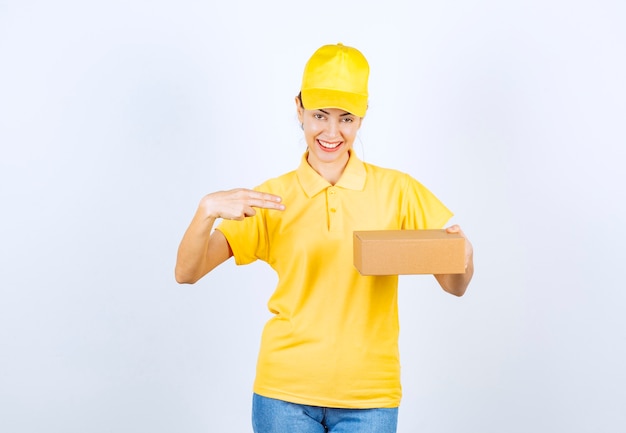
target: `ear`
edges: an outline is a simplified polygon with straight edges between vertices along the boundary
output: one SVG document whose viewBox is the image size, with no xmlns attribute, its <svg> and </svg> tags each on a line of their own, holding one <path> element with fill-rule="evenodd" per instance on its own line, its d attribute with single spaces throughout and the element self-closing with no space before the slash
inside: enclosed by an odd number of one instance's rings
<svg viewBox="0 0 626 433">
<path fill-rule="evenodd" d="M 298 120 L 301 125 L 303 122 L 304 110 L 302 107 L 301 101 L 299 97 L 297 96 L 295 97 L 295 101 L 297 112 Z"/>
</svg>

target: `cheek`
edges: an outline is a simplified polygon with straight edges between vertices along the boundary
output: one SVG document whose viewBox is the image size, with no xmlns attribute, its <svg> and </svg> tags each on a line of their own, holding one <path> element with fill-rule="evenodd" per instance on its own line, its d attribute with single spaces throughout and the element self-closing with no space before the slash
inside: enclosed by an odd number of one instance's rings
<svg viewBox="0 0 626 433">
<path fill-rule="evenodd" d="M 303 129 L 306 137 L 314 137 L 320 133 L 320 129 L 315 123 L 311 122 L 303 124 Z"/>
<path fill-rule="evenodd" d="M 305 125 L 304 130 L 304 137 L 307 144 L 308 145 L 312 145 L 315 141 L 317 134 L 312 128 L 307 128 Z"/>
<path fill-rule="evenodd" d="M 346 140 L 350 140 L 351 141 L 355 139 L 359 128 L 358 127 L 357 125 L 349 125 L 351 126 L 345 128 L 343 131 L 343 135 Z"/>
</svg>

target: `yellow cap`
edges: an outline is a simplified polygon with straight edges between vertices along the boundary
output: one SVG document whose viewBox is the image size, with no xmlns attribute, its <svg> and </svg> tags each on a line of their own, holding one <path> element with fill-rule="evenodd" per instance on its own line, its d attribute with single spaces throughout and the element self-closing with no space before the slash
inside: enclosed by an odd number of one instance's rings
<svg viewBox="0 0 626 433">
<path fill-rule="evenodd" d="M 361 52 L 354 48 L 339 43 L 335 45 L 324 45 L 314 53 L 305 66 L 302 83 L 301 94 L 303 106 L 307 109 L 339 108 L 360 117 L 364 117 L 367 109 L 368 99 L 368 88 L 369 66 L 367 61 Z"/>
</svg>

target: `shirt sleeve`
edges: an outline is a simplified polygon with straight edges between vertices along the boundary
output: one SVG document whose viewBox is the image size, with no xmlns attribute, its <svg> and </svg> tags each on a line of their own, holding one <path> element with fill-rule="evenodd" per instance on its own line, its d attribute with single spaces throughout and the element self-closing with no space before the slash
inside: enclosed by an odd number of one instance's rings
<svg viewBox="0 0 626 433">
<path fill-rule="evenodd" d="M 266 211 L 263 209 L 256 209 L 256 214 L 250 217 L 246 217 L 243 221 L 229 220 L 222 220 L 215 229 L 223 233 L 227 240 L 233 253 L 237 265 L 242 265 L 249 264 L 257 260 L 262 260 L 267 261 L 268 246 L 266 225 L 265 221 Z"/>
<path fill-rule="evenodd" d="M 402 206 L 403 217 L 402 226 L 403 229 L 441 229 L 449 221 L 453 214 L 432 192 L 419 182 L 410 176 L 406 174 L 406 186 L 404 192 Z"/>
</svg>

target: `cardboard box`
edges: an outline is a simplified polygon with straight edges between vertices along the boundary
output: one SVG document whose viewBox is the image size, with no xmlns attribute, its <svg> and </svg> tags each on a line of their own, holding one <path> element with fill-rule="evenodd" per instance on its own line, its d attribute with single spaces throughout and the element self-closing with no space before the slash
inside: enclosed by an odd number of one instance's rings
<svg viewBox="0 0 626 433">
<path fill-rule="evenodd" d="M 390 230 L 368 231 L 355 231 L 353 237 L 354 265 L 362 275 L 436 274 L 465 273 L 465 239 L 459 234 L 451 234 L 443 230 Z"/>
</svg>

